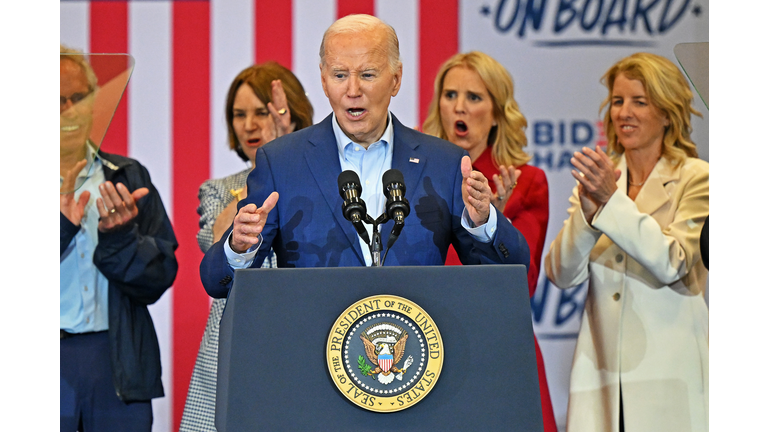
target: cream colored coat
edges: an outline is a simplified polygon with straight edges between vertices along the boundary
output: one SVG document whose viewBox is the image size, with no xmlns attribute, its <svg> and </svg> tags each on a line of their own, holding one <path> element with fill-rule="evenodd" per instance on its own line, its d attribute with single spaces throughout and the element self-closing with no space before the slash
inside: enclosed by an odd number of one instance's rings
<svg viewBox="0 0 768 432">
<path fill-rule="evenodd" d="M 547 277 L 557 286 L 563 288 L 573 287 L 589 279 L 589 289 L 573 361 L 566 428 L 570 432 L 618 431 L 619 407 L 619 383 L 621 383 L 626 431 L 682 432 L 708 430 L 708 309 L 704 299 L 707 273 L 700 256 L 699 238 L 704 221 L 709 211 L 708 164 L 700 159 L 688 158 L 681 166 L 675 167 L 664 158 L 657 163 L 634 202 L 627 195 L 627 166 L 623 156 L 617 167 L 623 172 L 617 183 L 618 189 L 594 218 L 591 228 L 583 217 L 576 188 L 570 200 L 569 216 L 544 259 Z"/>
</svg>

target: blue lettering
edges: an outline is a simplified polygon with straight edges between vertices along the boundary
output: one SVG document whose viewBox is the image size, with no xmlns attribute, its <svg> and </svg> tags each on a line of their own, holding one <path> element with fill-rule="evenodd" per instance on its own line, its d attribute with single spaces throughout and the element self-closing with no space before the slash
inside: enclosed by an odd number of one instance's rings
<svg viewBox="0 0 768 432">
<path fill-rule="evenodd" d="M 610 26 L 618 26 L 621 33 L 625 32 L 624 31 L 624 26 L 626 23 L 626 14 L 627 0 L 613 0 L 608 10 L 604 24 L 603 24 L 601 33 L 604 35 L 608 32 L 607 31 Z M 619 17 L 615 19 L 612 18 L 615 9 L 618 3 L 621 3 L 621 11 Z"/>
<path fill-rule="evenodd" d="M 594 1 L 592 0 L 587 0 L 582 10 L 580 23 L 583 30 L 588 31 L 592 30 L 597 23 L 600 17 L 602 11 L 603 1 L 601 0 L 593 0 L 597 2 L 597 10 L 594 14 L 594 18 L 592 19 L 591 23 L 586 22 L 587 13 L 591 3 Z"/>
<path fill-rule="evenodd" d="M 653 34 L 648 15 L 649 10 L 656 6 L 656 4 L 661 0 L 654 0 L 647 5 L 643 7 L 642 0 L 637 0 L 634 13 L 632 19 L 631 28 L 632 32 L 635 32 L 638 18 L 641 16 L 645 25 L 645 29 L 649 35 Z"/>
<path fill-rule="evenodd" d="M 546 19 L 553 19 L 552 34 L 558 35 L 575 26 L 584 34 L 600 32 L 605 37 L 615 28 L 617 34 L 634 33 L 643 31 L 649 35 L 660 34 L 667 32 L 682 20 L 686 12 L 691 9 L 691 0 L 556 0 L 556 10 L 547 17 L 547 0 L 497 0 L 494 12 L 494 27 L 501 33 L 515 32 L 519 38 L 523 39 L 528 31 L 539 32 L 543 26 L 547 26 Z"/>
<path fill-rule="evenodd" d="M 674 0 L 666 0 L 666 1 L 661 17 L 658 30 L 660 34 L 664 33 L 674 25 L 681 17 L 683 13 L 686 10 L 690 0 L 685 0 L 682 6 L 672 20 L 668 22 L 667 17 L 670 7 Z"/>
<path fill-rule="evenodd" d="M 520 7 L 520 0 L 515 0 L 514 12 L 511 18 L 506 23 L 502 23 L 501 21 L 506 4 L 508 0 L 500 0 L 497 6 L 494 23 L 496 28 L 503 33 L 508 33 L 513 26 L 517 18 Z"/>
<path fill-rule="evenodd" d="M 518 33 L 520 37 L 524 36 L 526 25 L 529 21 L 532 22 L 533 29 L 537 31 L 540 29 L 542 20 L 544 15 L 544 11 L 546 4 L 546 0 L 539 0 L 538 5 L 535 4 L 535 0 L 528 0 L 526 7 L 525 14 Z"/>
<path fill-rule="evenodd" d="M 541 168 L 543 164 L 543 166 L 549 170 L 551 170 L 553 165 L 553 153 L 550 151 L 546 152 L 543 158 L 537 151 L 533 155 L 533 162 L 534 166 Z"/>
<path fill-rule="evenodd" d="M 570 169 L 574 167 L 573 166 L 571 162 L 572 154 L 569 152 L 563 152 L 560 156 L 557 168 L 560 170 L 566 167 Z"/>
<path fill-rule="evenodd" d="M 534 143 L 537 145 L 548 145 L 552 144 L 554 140 L 553 133 L 553 125 L 548 122 L 544 122 L 538 121 L 534 123 Z"/>
<path fill-rule="evenodd" d="M 584 301 L 577 298 L 579 293 L 586 287 L 586 282 L 574 288 L 561 291 L 556 311 L 555 324 L 559 326 L 571 318 L 575 314 L 582 312 L 584 305 Z"/>
<path fill-rule="evenodd" d="M 562 147 L 570 144 L 576 146 L 582 146 L 591 143 L 595 135 L 594 128 L 591 123 L 583 120 L 576 120 L 572 121 L 562 120 L 556 121 L 538 120 L 533 122 L 533 143 L 538 146 L 549 146 L 557 142 Z"/>
<path fill-rule="evenodd" d="M 517 21 L 518 16 L 520 16 L 520 25 L 518 31 L 519 37 L 524 37 L 526 28 L 530 27 L 537 31 L 540 29 L 545 14 L 546 0 L 515 0 L 514 7 L 507 5 L 507 0 L 500 0 L 496 8 L 494 23 L 496 29 L 503 33 L 509 32 L 514 26 Z"/>
<path fill-rule="evenodd" d="M 565 122 L 562 122 L 562 120 L 559 124 L 559 132 L 560 136 L 559 143 L 562 145 L 566 144 L 565 143 L 566 134 L 565 133 Z"/>
<path fill-rule="evenodd" d="M 591 124 L 587 122 L 583 121 L 574 121 L 571 126 L 572 143 L 575 145 L 583 145 L 588 143 L 592 141 L 593 135 L 593 130 Z M 580 136 L 579 131 L 585 131 L 585 134 Z"/>
<path fill-rule="evenodd" d="M 555 20 L 554 32 L 559 33 L 563 31 L 567 27 L 568 27 L 578 14 L 578 10 L 574 7 L 574 3 L 578 0 L 560 0 Z M 562 22 L 561 17 L 567 13 L 567 18 Z"/>
<path fill-rule="evenodd" d="M 534 295 L 530 300 L 531 307 L 533 319 L 537 323 L 541 322 L 544 313 L 546 302 L 550 288 L 550 282 L 546 277 L 543 284 L 537 288 Z"/>
</svg>

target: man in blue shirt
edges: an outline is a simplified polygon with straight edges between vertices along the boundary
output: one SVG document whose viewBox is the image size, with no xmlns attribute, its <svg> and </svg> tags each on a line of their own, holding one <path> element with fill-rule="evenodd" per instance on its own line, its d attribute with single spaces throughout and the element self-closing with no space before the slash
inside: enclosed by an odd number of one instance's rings
<svg viewBox="0 0 768 432">
<path fill-rule="evenodd" d="M 174 280 L 177 270 L 175 251 L 177 244 L 168 216 L 145 168 L 135 160 L 99 151 L 89 139 L 92 123 L 96 76 L 84 57 L 76 51 L 62 47 L 61 53 L 60 235 L 60 431 L 150 431 L 152 423 L 151 398 L 163 396 L 158 342 L 147 306 L 157 301 Z"/>
<path fill-rule="evenodd" d="M 372 261 L 365 244 L 342 214 L 337 179 L 342 170 L 354 170 L 361 179 L 363 197 L 373 218 L 382 213 L 385 203 L 381 182 L 382 174 L 391 168 L 401 170 L 407 188 L 405 197 L 413 206 L 397 242 L 387 254 L 385 265 L 443 265 L 449 245 L 453 244 L 464 264 L 529 264 L 529 252 L 524 238 L 490 203 L 492 195 L 487 179 L 479 172 L 473 171 L 466 151 L 452 144 L 405 127 L 388 110 L 390 100 L 399 92 L 402 76 L 397 37 L 393 28 L 374 17 L 366 15 L 350 15 L 335 22 L 325 33 L 320 50 L 321 81 L 334 113 L 319 124 L 285 136 L 260 148 L 247 184 L 248 197 L 241 202 L 231 230 L 207 252 L 201 266 L 201 278 L 208 293 L 214 297 L 225 297 L 231 287 L 235 269 L 260 266 L 271 246 L 276 251 L 278 267 L 327 267 L 371 265 Z M 381 227 L 386 234 L 392 225 L 391 221 Z"/>
</svg>

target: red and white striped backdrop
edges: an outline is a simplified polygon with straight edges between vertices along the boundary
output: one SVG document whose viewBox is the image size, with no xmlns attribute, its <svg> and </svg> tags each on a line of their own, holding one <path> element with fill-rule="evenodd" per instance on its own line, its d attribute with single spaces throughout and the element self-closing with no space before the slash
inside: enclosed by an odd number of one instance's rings
<svg viewBox="0 0 768 432">
<path fill-rule="evenodd" d="M 393 26 L 399 35 L 404 72 L 401 90 L 390 106 L 404 124 L 415 127 L 421 124 L 432 94 L 434 76 L 440 64 L 455 52 L 477 49 L 494 56 L 514 75 L 517 99 L 529 122 L 527 151 L 535 156 L 534 162 L 546 171 L 550 186 L 550 220 L 547 245 L 562 224 L 572 184 L 567 163 L 571 151 L 593 144 L 600 138 L 597 109 L 606 92 L 597 80 L 614 61 L 634 51 L 651 51 L 674 60 L 672 49 L 676 43 L 709 40 L 708 0 L 670 0 L 663 2 L 620 1 L 448 0 L 180 0 L 133 1 L 121 0 L 86 1 L 60 0 L 60 42 L 87 52 L 129 53 L 137 60 L 133 76 L 102 146 L 106 151 L 132 156 L 147 166 L 171 217 L 179 243 L 179 273 L 173 288 L 150 308 L 161 343 L 166 397 L 154 400 L 155 431 L 177 431 L 191 373 L 209 309 L 209 299 L 199 281 L 198 266 L 202 256 L 196 243 L 198 187 L 206 179 L 228 175 L 245 167 L 238 157 L 227 149 L 223 106 L 228 86 L 236 73 L 251 64 L 273 59 L 292 69 L 304 86 L 315 109 L 315 122 L 331 112 L 320 83 L 318 49 L 323 32 L 336 18 L 352 13 L 372 13 Z M 534 312 L 534 323 L 545 359 L 555 413 L 559 424 L 564 422 L 570 364 L 579 314 L 569 314 L 583 299 L 583 293 L 569 297 L 568 292 L 545 291 L 543 276 L 537 293 L 544 308 Z M 694 120 L 694 136 L 703 158 L 708 159 L 708 110 L 697 100 L 695 106 L 704 113 L 704 120 Z"/>
<path fill-rule="evenodd" d="M 195 239 L 198 228 L 197 193 L 199 185 L 208 178 L 227 175 L 243 168 L 242 162 L 226 148 L 226 132 L 223 111 L 226 91 L 232 78 L 247 65 L 274 59 L 295 71 L 308 92 L 315 109 L 315 122 L 325 117 L 331 110 L 321 88 L 318 69 L 318 47 L 324 30 L 337 18 L 352 13 L 375 14 L 395 27 L 399 35 L 405 72 L 401 94 L 393 100 L 392 109 L 406 125 L 419 125 L 432 94 L 432 81 L 439 64 L 458 50 L 458 0 L 424 0 L 417 2 L 406 0 L 304 0 L 284 1 L 248 0 L 213 0 L 208 1 L 64 1 L 60 3 L 61 43 L 87 52 L 130 53 L 136 60 L 134 73 L 102 146 L 106 151 L 132 156 L 147 166 L 169 212 L 179 244 L 179 271 L 175 284 L 151 310 L 161 342 L 166 397 L 154 401 L 156 431 L 177 430 L 192 370 L 209 309 L 209 300 L 199 280 L 198 266 L 202 256 Z"/>
</svg>

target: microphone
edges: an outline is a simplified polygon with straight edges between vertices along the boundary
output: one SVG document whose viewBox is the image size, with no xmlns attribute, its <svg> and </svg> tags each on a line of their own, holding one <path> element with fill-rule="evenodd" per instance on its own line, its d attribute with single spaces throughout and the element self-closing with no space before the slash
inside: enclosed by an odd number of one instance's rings
<svg viewBox="0 0 768 432">
<path fill-rule="evenodd" d="M 384 173 L 382 179 L 384 194 L 387 198 L 386 207 L 386 213 L 389 218 L 395 221 L 395 225 L 391 233 L 396 236 L 399 235 L 404 223 L 404 218 L 408 216 L 410 211 L 410 207 L 409 203 L 405 197 L 406 189 L 402 173 L 396 169 L 390 169 Z"/>
<path fill-rule="evenodd" d="M 362 189 L 358 175 L 353 170 L 346 170 L 339 175 L 338 180 L 339 192 L 343 200 L 342 210 L 344 218 L 352 222 L 359 236 L 363 239 L 366 244 L 370 244 L 370 239 L 363 223 L 367 215 L 367 211 L 365 203 L 361 197 Z"/>
<path fill-rule="evenodd" d="M 390 234 L 387 245 L 387 253 L 396 240 L 399 236 L 404 226 L 404 219 L 409 215 L 410 209 L 409 201 L 405 197 L 406 189 L 402 173 L 396 169 L 390 169 L 383 174 L 382 179 L 384 195 L 387 197 L 386 208 L 386 215 L 395 222 Z"/>
</svg>

